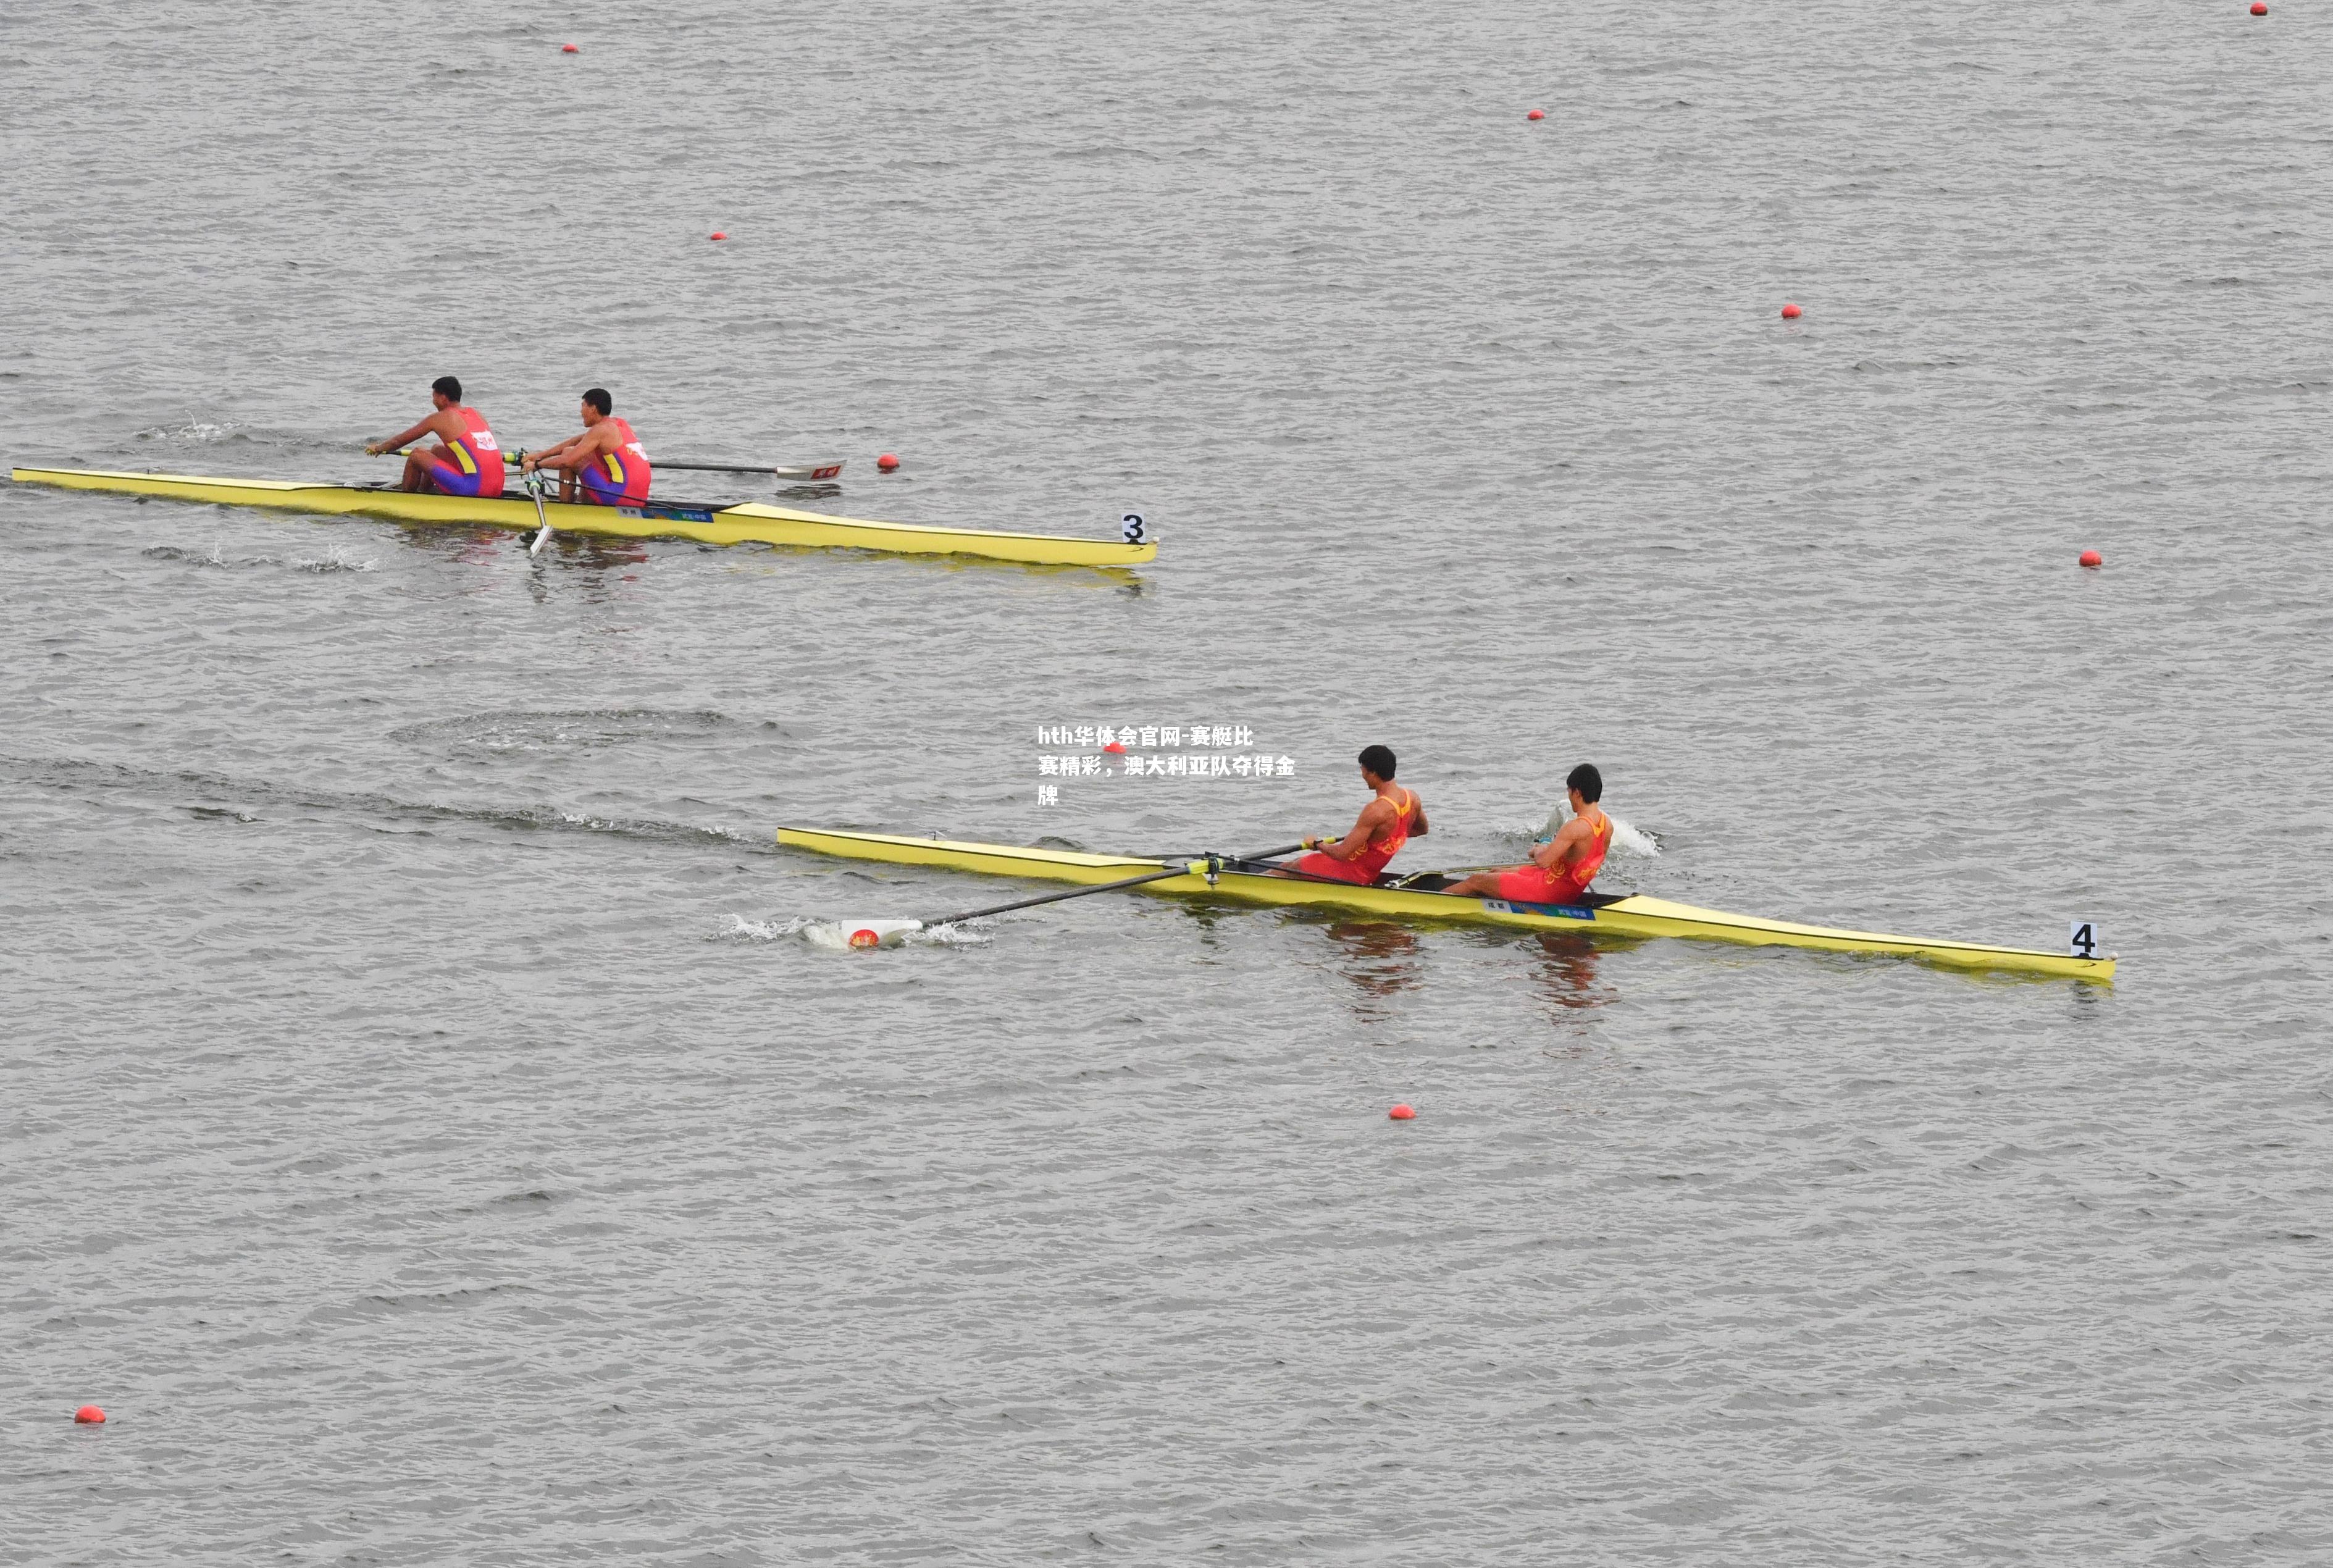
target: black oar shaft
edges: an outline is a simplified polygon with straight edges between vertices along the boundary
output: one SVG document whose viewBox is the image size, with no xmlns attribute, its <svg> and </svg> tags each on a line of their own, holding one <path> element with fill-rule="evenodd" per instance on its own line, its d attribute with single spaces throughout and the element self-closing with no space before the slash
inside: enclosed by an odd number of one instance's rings
<svg viewBox="0 0 2333 1568">
<path fill-rule="evenodd" d="M 1079 887 L 1069 890 L 1041 895 L 923 921 L 926 927 L 950 924 L 1108 891 L 1120 890 L 1186 874 L 1188 867 L 1177 865 L 1153 872 L 1110 882 Z"/>
<path fill-rule="evenodd" d="M 1159 870 L 1120 880 L 1041 895 L 923 921 L 926 928 L 955 923 L 1109 891 L 1122 890 L 1191 873 L 1188 861 L 1180 861 Z M 1236 857 L 1206 856 L 1190 857 L 1198 861 L 1211 861 L 1219 865 L 1234 861 L 1260 861 L 1303 847 L 1301 843 Z"/>
<path fill-rule="evenodd" d="M 652 463 L 655 469 L 763 475 L 782 477 L 807 476 L 824 469 L 840 469 L 841 462 L 800 465 L 752 465 L 719 464 L 671 460 L 658 460 Z M 524 453 L 504 452 L 505 466 L 520 467 L 524 459 Z"/>
<path fill-rule="evenodd" d="M 773 476 L 779 477 L 809 477 L 829 469 L 839 471 L 841 463 L 801 465 L 739 465 L 661 460 L 654 463 L 655 469 L 679 470 Z"/>
</svg>

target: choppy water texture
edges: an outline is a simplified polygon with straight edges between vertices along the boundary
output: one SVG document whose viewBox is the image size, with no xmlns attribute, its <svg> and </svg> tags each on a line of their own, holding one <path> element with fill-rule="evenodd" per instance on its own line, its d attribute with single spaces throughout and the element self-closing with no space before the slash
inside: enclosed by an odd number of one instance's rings
<svg viewBox="0 0 2333 1568">
<path fill-rule="evenodd" d="M 1101 534 L 1140 508 L 1166 544 L 1139 578 L 665 544 L 522 553 L 513 538 L 0 487 L 0 1563 L 2271 1563 L 2333 1555 L 2328 1445 L 2328 429 L 2333 18 L 2321 5 L 1600 6 L 754 7 L 130 6 L 16 0 L 0 12 L 0 380 L 12 461 L 300 476 L 386 476 L 354 448 L 417 418 L 449 368 L 512 443 L 541 444 L 600 382 L 663 457 L 848 457 L 846 512 Z M 1661 853 L 1617 857 L 1607 883 L 1772 915 L 2046 947 L 2090 917 L 2125 963 L 2112 990 L 1678 943 L 1608 948 L 1138 899 L 1079 901 L 870 957 L 802 941 L 811 917 L 930 915 L 1014 888 L 780 854 L 782 821 L 1147 851 L 1256 848 L 1349 820 L 1352 753 L 1382 738 L 1435 819 L 1404 865 L 1512 858 L 1583 757 Z M 1039 725 L 1244 724 L 1293 780 L 1078 780 L 1038 805 Z"/>
</svg>

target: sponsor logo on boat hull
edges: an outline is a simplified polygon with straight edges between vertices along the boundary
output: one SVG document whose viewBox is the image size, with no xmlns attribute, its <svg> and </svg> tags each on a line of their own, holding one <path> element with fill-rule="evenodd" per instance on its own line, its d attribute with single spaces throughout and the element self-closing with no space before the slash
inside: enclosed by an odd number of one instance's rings
<svg viewBox="0 0 2333 1568">
<path fill-rule="evenodd" d="M 624 506 L 616 509 L 619 515 L 633 519 L 683 521 L 696 523 L 710 523 L 714 513 L 705 509 L 657 506 Z"/>
</svg>

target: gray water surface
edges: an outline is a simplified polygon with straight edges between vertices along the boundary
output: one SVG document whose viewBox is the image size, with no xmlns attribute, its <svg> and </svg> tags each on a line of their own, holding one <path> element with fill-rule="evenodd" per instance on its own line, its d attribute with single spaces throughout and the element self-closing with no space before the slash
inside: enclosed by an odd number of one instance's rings
<svg viewBox="0 0 2333 1568">
<path fill-rule="evenodd" d="M 512 535 L 0 487 L 0 1563 L 2309 1563 L 2328 1557 L 2328 1205 L 2326 416 L 2333 376 L 2333 17 L 2309 5 L 1588 6 L 670 6 L 644 10 L 15 3 L 0 14 L 0 378 L 11 462 L 328 479 L 388 478 L 358 447 L 413 421 L 450 370 L 512 446 L 558 438 L 597 383 L 663 457 L 849 458 L 840 512 L 1103 536 L 1138 509 L 1165 544 L 1130 576 L 773 550 L 568 542 L 531 561 Z M 2049 948 L 2093 919 L 2123 964 L 2112 988 L 1693 943 L 1599 944 L 1128 897 L 1067 902 L 875 956 L 812 948 L 810 918 L 931 915 L 1022 887 L 777 851 L 788 822 L 1137 852 L 1257 848 L 1349 822 L 1368 742 L 1391 744 L 1435 822 L 1403 868 L 1519 859 L 1583 758 L 1636 834 L 1602 884 L 1758 914 Z M 1291 779 L 1077 778 L 1038 804 L 1041 725 L 1245 726 Z"/>
</svg>

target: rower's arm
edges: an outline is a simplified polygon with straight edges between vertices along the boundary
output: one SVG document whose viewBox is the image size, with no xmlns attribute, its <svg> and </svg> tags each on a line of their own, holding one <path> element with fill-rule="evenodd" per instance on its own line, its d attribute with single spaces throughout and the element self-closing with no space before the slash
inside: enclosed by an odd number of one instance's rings
<svg viewBox="0 0 2333 1568">
<path fill-rule="evenodd" d="M 1573 817 L 1550 842 L 1534 849 L 1530 858 L 1532 863 L 1550 871 L 1558 870 L 1576 856 L 1571 852 L 1590 836 L 1582 818 Z"/>
<path fill-rule="evenodd" d="M 526 453 L 524 457 L 524 465 L 530 467 L 566 467 L 573 450 L 588 439 L 589 432 L 568 438 L 550 447 Z"/>
<path fill-rule="evenodd" d="M 418 422 L 398 436 L 370 445 L 367 448 L 368 454 L 378 455 L 407 447 L 422 437 L 435 432 L 437 415 L 432 416 Z"/>
<path fill-rule="evenodd" d="M 1350 861 L 1365 851 L 1371 842 L 1373 821 L 1381 819 L 1389 803 L 1379 797 L 1362 809 L 1352 830 L 1341 839 L 1319 845 L 1320 851 L 1337 860 Z"/>
<path fill-rule="evenodd" d="M 616 445 L 616 433 L 613 426 L 604 422 L 600 425 L 583 431 L 565 444 L 568 450 L 567 462 L 571 466 L 581 466 L 613 450 Z"/>
<path fill-rule="evenodd" d="M 1410 832 L 1413 836 L 1425 836 L 1430 832 L 1430 827 L 1421 798 L 1413 794 L 1412 797 L 1414 804 Z"/>
</svg>

